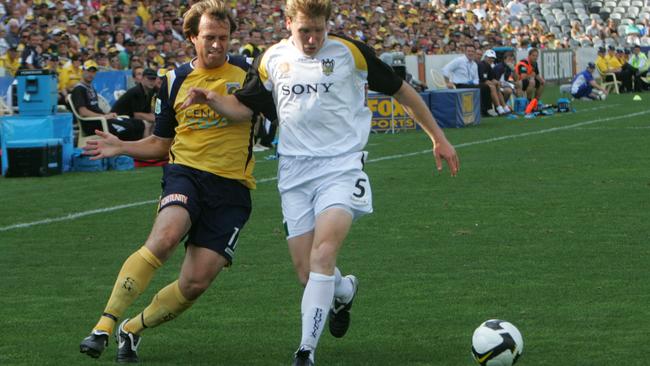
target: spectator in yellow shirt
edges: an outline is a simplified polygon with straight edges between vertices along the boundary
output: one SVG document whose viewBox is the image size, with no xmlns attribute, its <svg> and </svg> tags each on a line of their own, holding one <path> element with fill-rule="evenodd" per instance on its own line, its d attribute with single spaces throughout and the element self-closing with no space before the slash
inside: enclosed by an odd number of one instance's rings
<svg viewBox="0 0 650 366">
<path fill-rule="evenodd" d="M 72 55 L 70 59 L 70 63 L 62 68 L 59 75 L 59 92 L 65 96 L 81 81 L 82 75 L 81 61 L 78 55 Z"/>
<path fill-rule="evenodd" d="M 7 53 L 0 57 L 0 67 L 5 68 L 7 76 L 15 76 L 16 72 L 20 66 L 20 57 L 16 46 L 8 48 Z"/>
<path fill-rule="evenodd" d="M 596 61 L 596 65 L 600 74 L 603 75 L 605 81 L 612 81 L 614 77 L 605 74 L 615 74 L 616 80 L 622 82 L 622 88 L 618 89 L 623 93 L 632 90 L 632 80 L 630 72 L 623 70 L 623 66 L 616 57 L 615 53 L 615 49 L 613 46 L 609 46 L 609 53 L 605 55 L 605 47 L 600 47 L 598 51 L 598 56 Z"/>
</svg>

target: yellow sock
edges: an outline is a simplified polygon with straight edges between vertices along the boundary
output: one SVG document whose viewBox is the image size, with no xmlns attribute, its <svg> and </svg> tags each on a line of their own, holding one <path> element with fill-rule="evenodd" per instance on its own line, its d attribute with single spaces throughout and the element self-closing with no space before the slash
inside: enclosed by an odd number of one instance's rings
<svg viewBox="0 0 650 366">
<path fill-rule="evenodd" d="M 146 328 L 152 328 L 177 317 L 195 303 L 186 299 L 181 292 L 177 280 L 159 291 L 154 297 L 150 305 L 144 309 L 144 311 L 132 319 L 124 325 L 124 329 L 128 332 L 139 334 Z"/>
<path fill-rule="evenodd" d="M 143 246 L 129 257 L 124 263 L 118 275 L 116 282 L 104 311 L 94 329 L 111 334 L 116 322 L 123 314 L 127 308 L 147 287 L 156 269 L 162 265 L 161 261 L 148 249 Z"/>
</svg>

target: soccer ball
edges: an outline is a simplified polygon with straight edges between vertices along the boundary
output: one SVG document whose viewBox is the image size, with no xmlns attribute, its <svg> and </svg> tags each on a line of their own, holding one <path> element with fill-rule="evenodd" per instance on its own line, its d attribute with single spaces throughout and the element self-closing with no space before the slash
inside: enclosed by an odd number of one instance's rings
<svg viewBox="0 0 650 366">
<path fill-rule="evenodd" d="M 482 366 L 513 366 L 522 354 L 524 345 L 522 336 L 518 329 L 512 324 L 504 320 L 492 319 L 483 323 L 474 331 L 472 339 L 472 353 L 476 361 Z"/>
<path fill-rule="evenodd" d="M 602 100 L 606 100 L 607 96 L 605 93 L 599 90 L 596 90 L 596 95 L 598 98 L 598 99 Z"/>
</svg>

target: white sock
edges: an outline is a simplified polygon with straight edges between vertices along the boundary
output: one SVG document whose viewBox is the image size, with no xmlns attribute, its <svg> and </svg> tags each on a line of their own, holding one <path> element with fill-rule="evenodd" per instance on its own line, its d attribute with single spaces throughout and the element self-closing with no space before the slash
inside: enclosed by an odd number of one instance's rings
<svg viewBox="0 0 650 366">
<path fill-rule="evenodd" d="M 334 297 L 343 303 L 347 303 L 353 295 L 353 287 L 352 283 L 349 279 L 342 277 L 340 270 L 335 266 L 335 282 Z"/>
<path fill-rule="evenodd" d="M 505 109 L 506 113 L 510 113 L 511 112 L 511 108 L 510 110 L 509 106 L 506 105 L 504 108 L 504 111 Z"/>
<path fill-rule="evenodd" d="M 311 349 L 313 355 L 326 322 L 330 307 L 333 300 L 335 283 L 335 276 L 329 276 L 313 272 L 310 272 L 308 281 L 304 291 L 301 305 L 302 321 L 302 332 L 301 347 L 307 347 Z"/>
<path fill-rule="evenodd" d="M 497 112 L 500 114 L 501 114 L 505 113 L 505 111 L 503 107 L 502 106 L 498 106 L 497 108 Z"/>
</svg>

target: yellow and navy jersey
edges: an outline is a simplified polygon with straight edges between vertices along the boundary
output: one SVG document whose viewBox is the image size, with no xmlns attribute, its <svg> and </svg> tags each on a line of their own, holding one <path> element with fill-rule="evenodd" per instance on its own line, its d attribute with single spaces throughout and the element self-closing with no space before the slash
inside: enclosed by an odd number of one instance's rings
<svg viewBox="0 0 650 366">
<path fill-rule="evenodd" d="M 253 110 L 267 114 L 276 111 L 280 128 L 278 154 L 289 156 L 336 156 L 361 150 L 366 145 L 370 130 L 372 113 L 365 103 L 368 89 L 393 96 L 400 88 L 403 81 L 390 67 L 377 58 L 373 50 L 363 43 L 341 36 L 329 35 L 316 55 L 309 57 L 295 46 L 291 38 L 284 40 L 270 48 L 255 60 L 243 89 L 234 94 L 238 100 Z"/>
<path fill-rule="evenodd" d="M 230 56 L 225 64 L 215 69 L 204 69 L 194 68 L 191 62 L 168 72 L 164 78 L 155 103 L 155 115 L 156 121 L 154 135 L 164 138 L 173 138 L 170 154 L 170 163 L 180 164 L 211 173 L 226 178 L 237 180 L 249 188 L 255 188 L 255 181 L 253 177 L 254 159 L 252 152 L 253 133 L 252 122 L 232 122 L 217 113 L 205 104 L 195 104 L 185 108 L 180 108 L 187 98 L 189 88 L 196 87 L 208 89 L 224 95 L 233 93 L 243 85 L 248 67 L 245 58 Z"/>
</svg>

